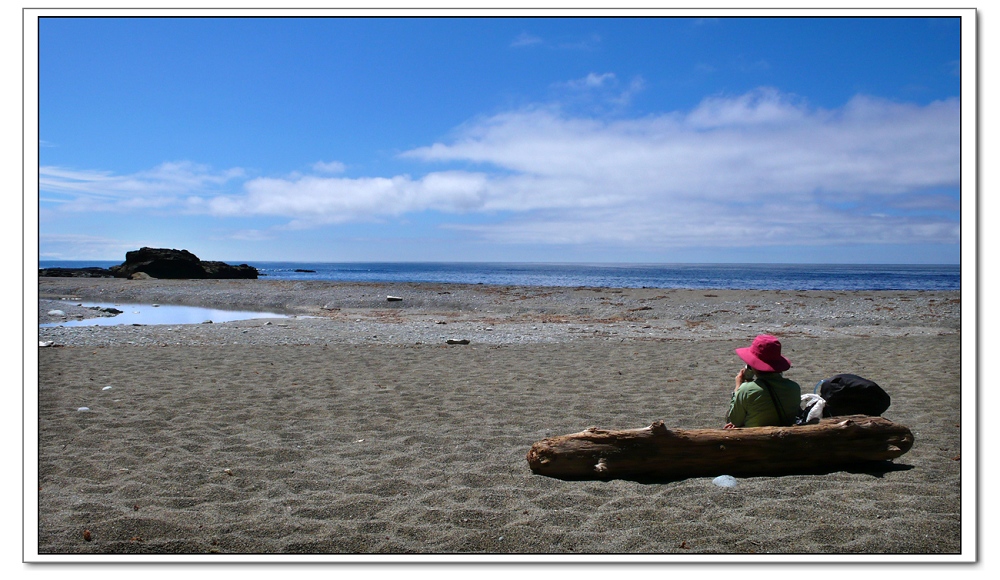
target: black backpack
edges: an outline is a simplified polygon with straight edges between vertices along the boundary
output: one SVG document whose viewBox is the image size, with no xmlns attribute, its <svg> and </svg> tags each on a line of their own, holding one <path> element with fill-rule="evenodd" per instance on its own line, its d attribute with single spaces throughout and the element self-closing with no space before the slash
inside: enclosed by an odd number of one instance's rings
<svg viewBox="0 0 1000 580">
<path fill-rule="evenodd" d="M 820 396 L 826 401 L 823 414 L 824 417 L 858 414 L 873 416 L 879 416 L 887 410 L 890 405 L 890 397 L 879 385 L 872 381 L 853 374 L 839 374 L 820 382 Z"/>
</svg>

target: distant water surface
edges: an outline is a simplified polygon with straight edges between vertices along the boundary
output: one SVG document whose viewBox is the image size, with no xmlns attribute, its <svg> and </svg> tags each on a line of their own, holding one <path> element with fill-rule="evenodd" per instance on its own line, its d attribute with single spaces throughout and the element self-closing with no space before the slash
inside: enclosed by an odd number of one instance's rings
<svg viewBox="0 0 1000 580">
<path fill-rule="evenodd" d="M 353 282 L 420 282 L 536 286 L 707 289 L 814 290 L 961 290 L 961 269 L 958 265 L 749 264 L 563 264 L 509 263 L 349 263 L 263 262 L 227 260 L 231 264 L 247 263 L 257 268 L 262 279 L 299 280 L 319 280 Z M 107 267 L 122 263 L 117 261 L 40 261 L 39 267 Z"/>
</svg>

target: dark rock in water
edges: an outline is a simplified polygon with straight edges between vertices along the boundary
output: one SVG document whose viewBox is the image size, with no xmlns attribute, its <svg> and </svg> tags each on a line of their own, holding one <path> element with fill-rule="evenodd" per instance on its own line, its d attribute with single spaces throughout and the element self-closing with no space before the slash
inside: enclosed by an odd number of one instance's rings
<svg viewBox="0 0 1000 580">
<path fill-rule="evenodd" d="M 308 269 L 295 269 L 294 272 L 301 273 L 316 273 L 316 270 Z"/>
<path fill-rule="evenodd" d="M 257 269 L 246 264 L 242 264 L 234 266 L 223 262 L 213 261 L 203 261 L 201 263 L 207 278 L 226 278 L 249 279 L 256 279 L 259 275 Z"/>
<path fill-rule="evenodd" d="M 115 277 L 130 278 L 137 273 L 143 273 L 153 278 L 169 279 L 256 279 L 258 275 L 257 269 L 246 264 L 235 266 L 215 261 L 202 261 L 188 250 L 165 249 L 144 247 L 138 250 L 127 252 L 125 263 L 109 268 Z"/>
<path fill-rule="evenodd" d="M 39 277 L 74 277 L 97 278 L 111 278 L 115 275 L 108 269 L 96 267 L 88 267 L 84 268 L 39 268 Z"/>
<path fill-rule="evenodd" d="M 205 278 L 205 272 L 201 265 L 201 261 L 193 254 L 186 250 L 158 249 L 144 247 L 138 250 L 126 252 L 126 259 L 124 263 L 110 268 L 117 277 L 128 278 L 138 272 L 143 272 L 154 278 Z"/>
</svg>

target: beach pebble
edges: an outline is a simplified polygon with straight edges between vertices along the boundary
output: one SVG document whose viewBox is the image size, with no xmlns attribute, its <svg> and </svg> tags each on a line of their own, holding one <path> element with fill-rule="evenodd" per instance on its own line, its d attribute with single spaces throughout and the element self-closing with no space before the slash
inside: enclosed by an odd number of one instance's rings
<svg viewBox="0 0 1000 580">
<path fill-rule="evenodd" d="M 467 345 L 471 342 L 467 339 L 448 339 L 446 344 L 453 345 Z"/>
<path fill-rule="evenodd" d="M 48 311 L 47 314 L 51 316 L 65 316 L 65 312 L 61 310 L 54 309 Z"/>
<path fill-rule="evenodd" d="M 113 387 L 109 385 L 102 388 L 102 392 L 103 391 L 111 390 L 112 388 Z"/>
<path fill-rule="evenodd" d="M 76 410 L 79 412 L 89 412 L 91 408 L 87 407 L 80 407 Z"/>
<path fill-rule="evenodd" d="M 712 481 L 713 484 L 720 487 L 734 487 L 737 485 L 737 481 L 734 477 L 727 475 L 723 475 L 715 478 Z"/>
</svg>

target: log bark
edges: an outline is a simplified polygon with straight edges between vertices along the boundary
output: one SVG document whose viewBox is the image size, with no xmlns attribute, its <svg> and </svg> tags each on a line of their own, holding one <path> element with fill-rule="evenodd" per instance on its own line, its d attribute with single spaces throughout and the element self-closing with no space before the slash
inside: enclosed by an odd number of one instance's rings
<svg viewBox="0 0 1000 580">
<path fill-rule="evenodd" d="M 531 471 L 538 474 L 567 479 L 602 479 L 646 477 L 668 479 L 723 475 L 775 475 L 822 472 L 887 461 L 899 457 L 912 447 L 913 435 L 908 428 L 880 417 L 853 415 L 822 419 L 818 424 L 801 426 L 718 429 L 670 430 L 660 420 L 645 428 L 625 430 L 606 430 L 593 428 L 577 433 L 549 438 L 535 443 L 526 455 Z"/>
</svg>

